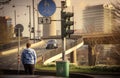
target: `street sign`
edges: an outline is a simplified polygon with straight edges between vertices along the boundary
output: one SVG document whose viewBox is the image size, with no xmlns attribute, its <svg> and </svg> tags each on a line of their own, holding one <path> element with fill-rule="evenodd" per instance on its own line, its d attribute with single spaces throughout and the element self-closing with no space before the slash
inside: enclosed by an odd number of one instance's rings
<svg viewBox="0 0 120 78">
<path fill-rule="evenodd" d="M 17 24 L 15 27 L 14 31 L 16 36 L 17 37 L 22 36 L 22 31 L 23 33 L 24 28 L 22 24 Z"/>
<path fill-rule="evenodd" d="M 40 13 L 42 15 L 46 17 L 48 17 L 52 15 L 53 15 L 53 14 L 56 10 L 56 5 L 54 1 L 52 0 L 41 0 L 38 5 L 38 10 Z"/>
<path fill-rule="evenodd" d="M 15 27 L 15 32 L 18 32 L 18 29 L 20 29 L 20 32 L 23 32 L 24 28 L 22 24 L 17 24 Z"/>
<path fill-rule="evenodd" d="M 38 24 L 50 24 L 51 22 L 51 18 L 49 17 L 38 17 Z"/>
</svg>

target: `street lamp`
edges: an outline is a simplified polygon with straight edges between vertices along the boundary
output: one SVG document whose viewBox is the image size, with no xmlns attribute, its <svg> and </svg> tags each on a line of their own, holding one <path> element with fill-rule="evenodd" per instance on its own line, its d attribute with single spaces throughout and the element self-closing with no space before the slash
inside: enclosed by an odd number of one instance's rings
<svg viewBox="0 0 120 78">
<path fill-rule="evenodd" d="M 11 6 L 14 8 L 14 15 L 15 27 L 16 25 L 16 12 L 15 5 Z"/>
<path fill-rule="evenodd" d="M 31 38 L 31 6 L 29 5 L 26 6 L 29 8 L 29 26 L 28 24 L 30 35 L 30 40 Z"/>
<path fill-rule="evenodd" d="M 40 32 L 39 21 L 37 24 L 37 38 L 39 41 L 40 37 Z M 34 10 L 37 12 L 37 21 L 39 17 L 39 13 L 37 9 Z"/>
</svg>

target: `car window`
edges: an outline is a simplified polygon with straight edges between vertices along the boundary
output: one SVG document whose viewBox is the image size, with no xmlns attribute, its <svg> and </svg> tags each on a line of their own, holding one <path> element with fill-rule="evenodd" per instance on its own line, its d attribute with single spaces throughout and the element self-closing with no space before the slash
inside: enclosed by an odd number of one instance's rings
<svg viewBox="0 0 120 78">
<path fill-rule="evenodd" d="M 46 43 L 51 44 L 57 43 L 57 40 L 50 40 Z"/>
<path fill-rule="evenodd" d="M 50 40 L 47 42 L 56 42 L 56 40 Z"/>
</svg>

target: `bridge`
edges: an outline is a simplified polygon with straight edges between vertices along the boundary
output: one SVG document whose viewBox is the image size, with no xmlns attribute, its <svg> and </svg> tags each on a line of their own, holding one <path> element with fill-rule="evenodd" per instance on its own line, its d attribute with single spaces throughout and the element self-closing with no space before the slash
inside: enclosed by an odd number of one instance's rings
<svg viewBox="0 0 120 78">
<path fill-rule="evenodd" d="M 95 65 L 95 58 L 96 58 L 95 56 L 96 54 L 93 49 L 96 46 L 94 45 L 101 44 L 120 44 L 120 38 L 117 36 L 115 36 L 111 34 L 90 34 L 92 35 L 86 34 L 88 35 L 83 34 L 81 35 L 72 35 L 69 40 L 68 38 L 67 41 L 72 40 L 74 40 L 68 43 L 67 44 L 67 50 L 65 52 L 66 56 L 67 54 L 71 54 L 71 62 L 76 64 L 77 63 L 76 58 L 77 60 L 76 52 L 77 54 L 77 49 L 84 45 L 88 45 L 89 46 L 88 49 L 89 53 L 88 51 L 88 63 L 90 66 Z M 45 47 L 42 47 L 41 50 L 43 50 L 42 53 L 40 53 L 40 49 L 35 47 L 40 47 L 45 45 L 46 44 L 45 41 L 47 39 L 57 39 L 61 40 L 61 37 L 59 36 L 51 36 L 47 38 L 43 38 L 43 40 L 39 42 L 32 45 L 32 47 L 36 49 L 38 57 L 38 63 L 47 64 L 51 63 L 52 61 L 56 61 L 58 59 L 62 57 L 62 46 L 61 46 L 56 49 L 48 50 L 44 50 L 43 48 Z M 12 67 L 15 68 L 17 64 L 14 62 L 17 62 L 17 58 L 11 59 L 11 56 L 16 56 L 17 49 L 14 49 L 14 50 L 3 52 L 1 52 L 0 60 L 1 64 L 0 62 L 0 67 L 4 68 L 5 67 L 10 67 L 8 68 Z M 22 47 L 19 49 L 21 50 L 24 48 Z M 10 65 L 7 65 L 5 64 L 9 64 L 10 62 Z M 39 43 L 39 46 L 38 45 Z M 6 61 L 3 61 L 4 60 Z"/>
<path fill-rule="evenodd" d="M 76 50 L 82 46 L 84 45 L 88 45 L 89 46 L 88 51 L 89 49 L 88 55 L 89 65 L 95 65 L 95 61 L 96 55 L 95 57 L 96 53 L 92 51 L 94 50 L 93 49 L 95 45 L 100 44 L 120 44 L 120 40 L 119 36 L 115 36 L 112 34 L 84 34 L 80 35 L 73 35 L 69 38 L 75 40 L 75 42 L 70 44 L 73 44 L 71 45 L 68 44 L 67 46 L 67 50 L 65 52 L 66 55 L 73 52 L 72 60 L 75 64 L 76 62 Z M 49 63 L 57 59 L 62 57 L 62 47 L 59 48 L 54 50 L 44 55 L 43 54 L 44 64 L 45 64 Z M 59 39 L 62 37 L 58 36 L 50 36 L 46 38 L 42 38 L 45 39 Z"/>
</svg>

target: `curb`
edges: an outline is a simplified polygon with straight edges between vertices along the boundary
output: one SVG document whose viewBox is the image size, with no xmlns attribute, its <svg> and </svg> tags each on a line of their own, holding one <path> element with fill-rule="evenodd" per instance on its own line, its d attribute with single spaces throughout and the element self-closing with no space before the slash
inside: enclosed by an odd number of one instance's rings
<svg viewBox="0 0 120 78">
<path fill-rule="evenodd" d="M 56 75 L 56 71 L 45 71 L 45 70 L 36 70 L 34 75 L 40 75 L 40 76 L 56 76 L 56 78 L 59 77 Z M 27 75 L 24 73 L 24 70 L 20 70 L 20 72 L 19 73 L 17 73 L 17 70 L 1 70 L 2 73 L 1 73 L 2 75 Z M 81 73 L 69 73 L 69 78 L 94 78 L 93 76 L 87 75 L 86 74 L 81 74 Z M 59 76 L 60 77 L 60 76 Z M 63 78 L 63 77 L 62 78 Z M 66 77 L 65 77 L 66 78 Z"/>
</svg>

